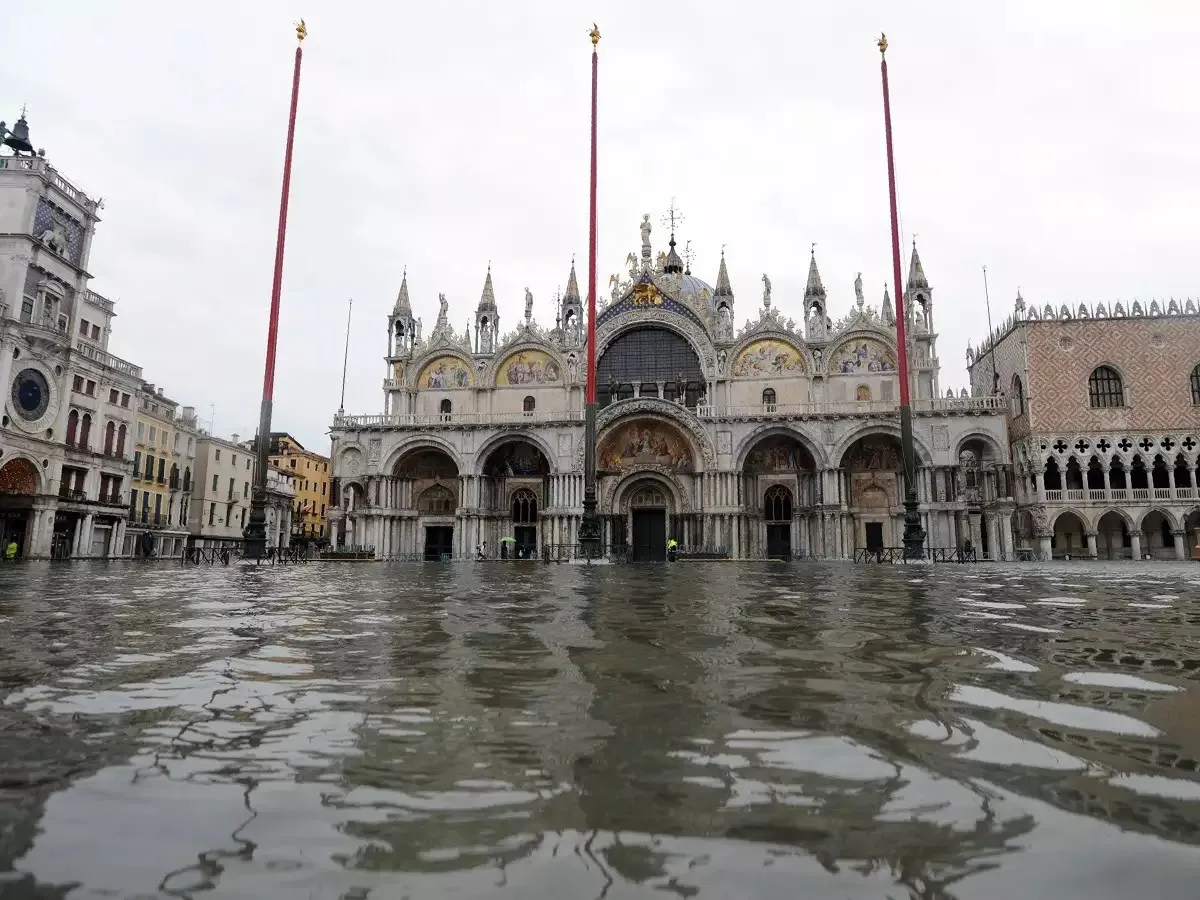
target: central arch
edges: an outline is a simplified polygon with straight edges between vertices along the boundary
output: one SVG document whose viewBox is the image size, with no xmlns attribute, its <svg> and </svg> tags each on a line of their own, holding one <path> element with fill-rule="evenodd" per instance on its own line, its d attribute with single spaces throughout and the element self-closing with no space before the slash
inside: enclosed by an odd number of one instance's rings
<svg viewBox="0 0 1200 900">
<path fill-rule="evenodd" d="M 411 552 L 419 553 L 425 561 L 438 561 L 455 556 L 457 508 L 463 504 L 459 488 L 459 465 L 446 449 L 425 445 L 412 448 L 397 458 L 392 469 L 396 487 L 389 485 L 384 489 L 395 492 L 384 505 L 395 506 L 415 514 L 415 525 L 410 517 L 401 525 L 402 529 L 412 528 L 416 531 L 410 540 L 418 545 Z M 388 519 L 383 527 L 390 530 L 392 520 Z M 385 542 L 391 544 L 390 533 Z"/>
<path fill-rule="evenodd" d="M 690 341 L 672 329 L 659 325 L 643 326 L 623 331 L 605 347 L 597 363 L 597 401 L 600 409 L 614 402 L 640 396 L 660 397 L 681 403 L 694 409 L 705 392 L 706 381 L 700 357 Z"/>
<path fill-rule="evenodd" d="M 904 487 L 903 451 L 899 438 L 889 432 L 877 430 L 862 435 L 847 446 L 840 456 L 840 466 L 845 472 L 845 477 L 838 486 L 841 496 L 833 499 L 847 504 L 852 519 L 854 548 L 877 550 L 899 546 L 903 527 L 901 519 Z"/>
</svg>

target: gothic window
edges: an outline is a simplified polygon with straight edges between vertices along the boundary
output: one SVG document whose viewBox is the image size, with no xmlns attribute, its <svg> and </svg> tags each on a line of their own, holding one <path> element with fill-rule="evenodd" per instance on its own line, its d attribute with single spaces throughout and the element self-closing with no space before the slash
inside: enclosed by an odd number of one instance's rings
<svg viewBox="0 0 1200 900">
<path fill-rule="evenodd" d="M 681 336 L 664 328 L 649 327 L 631 330 L 619 336 L 604 352 L 597 365 L 597 401 L 601 408 L 612 402 L 633 397 L 634 385 L 651 385 L 656 397 L 658 382 L 663 384 L 665 397 L 673 401 L 681 395 L 685 406 L 695 407 L 705 388 L 705 378 L 698 358 L 690 343 Z M 648 393 L 644 387 L 640 393 Z"/>
<path fill-rule="evenodd" d="M 1200 363 L 1192 371 L 1190 375 L 1190 380 L 1191 396 L 1193 405 L 1200 406 Z"/>
<path fill-rule="evenodd" d="M 1109 366 L 1099 366 L 1093 371 L 1088 380 L 1089 399 L 1091 408 L 1114 408 L 1123 407 L 1125 403 L 1122 380 L 1118 372 Z"/>
<path fill-rule="evenodd" d="M 79 446 L 85 450 L 89 448 L 90 440 L 90 436 L 91 418 L 90 414 L 86 413 L 80 418 L 79 442 Z"/>
<path fill-rule="evenodd" d="M 526 413 L 531 413 L 535 410 L 536 402 L 534 396 L 526 396 L 523 401 L 523 411 Z"/>
<path fill-rule="evenodd" d="M 762 404 L 769 409 L 772 412 L 776 404 L 776 392 L 771 388 L 765 388 L 762 393 Z"/>
<path fill-rule="evenodd" d="M 1012 393 L 1013 415 L 1018 416 L 1025 414 L 1025 398 L 1022 381 L 1018 375 L 1014 374 L 1012 380 Z"/>
<path fill-rule="evenodd" d="M 77 436 L 79 421 L 79 415 L 76 410 L 72 409 L 68 416 L 66 442 L 68 446 L 73 447 L 76 445 Z"/>
<path fill-rule="evenodd" d="M 448 420 L 449 417 L 452 411 L 452 404 L 449 398 L 441 400 L 440 404 L 439 411 L 444 420 Z"/>
<path fill-rule="evenodd" d="M 515 525 L 532 525 L 537 523 L 537 500 L 533 492 L 527 489 L 521 489 L 513 493 L 512 502 L 512 520 Z"/>
<path fill-rule="evenodd" d="M 790 490 L 782 485 L 776 485 L 769 488 L 764 495 L 764 517 L 767 522 L 790 522 L 793 516 L 793 502 Z"/>
<path fill-rule="evenodd" d="M 447 487 L 440 485 L 434 485 L 424 491 L 418 499 L 418 510 L 423 513 L 431 515 L 453 515 L 456 503 L 454 495 Z"/>
<path fill-rule="evenodd" d="M 122 457 L 124 452 L 125 441 L 127 434 L 127 427 L 125 424 L 121 424 L 118 429 L 117 436 L 116 454 L 118 457 Z"/>
</svg>

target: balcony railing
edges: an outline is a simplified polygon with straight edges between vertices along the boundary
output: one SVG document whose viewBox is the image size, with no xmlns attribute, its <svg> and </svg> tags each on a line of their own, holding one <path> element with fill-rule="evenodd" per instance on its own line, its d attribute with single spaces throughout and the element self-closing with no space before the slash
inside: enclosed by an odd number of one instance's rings
<svg viewBox="0 0 1200 900">
<path fill-rule="evenodd" d="M 138 379 L 142 378 L 143 371 L 141 367 L 92 346 L 84 341 L 80 340 L 76 342 L 76 350 L 86 357 L 109 369 Z"/>
<path fill-rule="evenodd" d="M 88 498 L 86 492 L 60 487 L 58 494 L 59 498 L 73 502 L 87 502 Z"/>
<path fill-rule="evenodd" d="M 550 423 L 578 423 L 583 421 L 583 412 L 578 410 L 535 410 L 528 412 L 500 413 L 441 413 L 374 415 L 339 415 L 334 417 L 333 428 L 429 427 L 443 425 L 537 424 Z M 898 401 L 876 400 L 869 401 L 758 405 L 752 406 L 698 406 L 693 410 L 698 417 L 709 419 L 740 418 L 775 418 L 859 415 L 889 415 L 899 413 Z M 929 398 L 912 400 L 912 408 L 916 414 L 1000 412 L 1006 409 L 1004 398 L 988 396 L 968 398 Z"/>
<path fill-rule="evenodd" d="M 84 301 L 104 310 L 110 314 L 114 313 L 114 302 L 87 288 L 82 294 Z"/>
<path fill-rule="evenodd" d="M 1163 488 L 1159 487 L 1134 489 L 1122 488 L 1096 489 L 1048 489 L 1044 491 L 1046 503 L 1079 503 L 1084 502 L 1095 503 L 1116 504 L 1132 502 L 1137 503 L 1194 501 L 1197 496 L 1197 489 L 1189 487 Z"/>
<path fill-rule="evenodd" d="M 442 425 L 460 425 L 469 424 L 480 425 L 513 423 L 534 424 L 544 423 L 583 422 L 583 413 L 579 410 L 536 410 L 531 412 L 503 413 L 453 413 L 374 415 L 339 415 L 334 418 L 334 428 L 407 427 L 424 427 Z"/>
</svg>

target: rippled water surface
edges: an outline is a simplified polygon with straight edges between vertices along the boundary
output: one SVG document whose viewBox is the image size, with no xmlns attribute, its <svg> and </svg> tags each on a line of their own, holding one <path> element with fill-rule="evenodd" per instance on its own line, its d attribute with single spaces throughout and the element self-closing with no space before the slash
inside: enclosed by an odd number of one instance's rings
<svg viewBox="0 0 1200 900">
<path fill-rule="evenodd" d="M 4 566 L 0 571 L 0 897 L 433 898 L 910 898 L 1195 898 L 1200 862 L 1200 564 L 916 568 L 711 563 L 593 568 L 494 563 L 454 565 L 319 564 L 276 570 L 101 564 Z"/>
</svg>

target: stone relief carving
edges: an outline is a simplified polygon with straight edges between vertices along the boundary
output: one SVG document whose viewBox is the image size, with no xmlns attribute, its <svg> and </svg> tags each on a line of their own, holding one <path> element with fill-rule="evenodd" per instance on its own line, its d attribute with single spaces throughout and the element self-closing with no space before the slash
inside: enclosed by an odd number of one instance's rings
<svg viewBox="0 0 1200 900">
<path fill-rule="evenodd" d="M 950 448 L 948 426 L 943 425 L 933 426 L 932 433 L 932 439 L 933 449 L 945 451 Z"/>
<path fill-rule="evenodd" d="M 379 464 L 382 452 L 382 439 L 370 439 L 368 446 L 368 462 L 374 464 Z"/>
<path fill-rule="evenodd" d="M 692 506 L 689 493 L 672 471 L 663 467 L 651 466 L 644 466 L 633 472 L 620 478 L 610 478 L 603 492 L 602 508 L 612 510 L 613 506 L 613 500 L 617 489 L 637 480 L 641 476 L 652 473 L 671 484 L 673 496 L 678 505 L 677 512 L 692 512 Z M 623 496 L 621 510 L 628 511 L 628 496 Z"/>
<path fill-rule="evenodd" d="M 719 431 L 717 434 L 717 453 L 725 455 L 732 453 L 732 432 L 728 431 Z"/>
<path fill-rule="evenodd" d="M 558 434 L 558 455 L 561 457 L 570 457 L 572 450 L 572 435 L 568 433 Z"/>
</svg>

